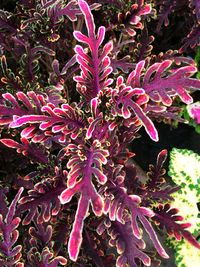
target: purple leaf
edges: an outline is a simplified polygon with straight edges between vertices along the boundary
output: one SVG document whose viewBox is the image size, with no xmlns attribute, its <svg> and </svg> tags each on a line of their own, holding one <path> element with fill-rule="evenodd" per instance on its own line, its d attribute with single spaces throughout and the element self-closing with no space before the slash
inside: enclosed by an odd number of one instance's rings
<svg viewBox="0 0 200 267">
<path fill-rule="evenodd" d="M 99 143 L 93 143 L 93 146 L 89 149 L 85 148 L 84 146 L 78 147 L 75 145 L 69 145 L 67 150 L 66 155 L 70 155 L 70 159 L 68 162 L 67 166 L 70 170 L 67 183 L 68 188 L 61 193 L 60 200 L 62 204 L 70 202 L 72 198 L 75 194 L 80 193 L 81 195 L 79 200 L 72 231 L 70 235 L 68 246 L 69 255 L 71 260 L 76 261 L 77 259 L 82 241 L 83 224 L 88 212 L 90 202 L 91 203 L 93 212 L 97 216 L 101 216 L 103 212 L 103 201 L 96 189 L 92 181 L 92 177 L 95 176 L 96 179 L 102 183 L 105 183 L 107 179 L 102 170 L 102 165 L 107 163 L 106 156 L 107 158 L 109 152 L 99 147 Z M 93 164 L 96 168 L 92 167 Z"/>
<path fill-rule="evenodd" d="M 142 21 L 145 16 L 151 13 L 151 4 L 147 4 L 144 0 L 141 0 L 137 2 L 139 3 L 132 4 L 132 5 L 129 11 L 125 13 L 118 13 L 118 23 L 123 25 L 124 23 L 125 33 L 127 33 L 132 37 L 136 35 L 136 33 L 135 29 L 143 29 L 144 25 L 143 21 Z"/>
<path fill-rule="evenodd" d="M 16 148 L 20 147 L 19 143 L 18 143 L 15 141 L 11 139 L 1 139 L 0 142 L 1 142 L 6 146 L 10 148 Z"/>
<path fill-rule="evenodd" d="M 6 216 L 3 216 L 3 214 L 0 214 L 0 232 L 2 233 L 2 237 L 0 243 L 0 247 L 1 257 L 0 262 L 2 266 L 6 266 L 7 264 L 10 266 L 15 266 L 15 264 L 20 264 L 21 253 L 20 252 L 22 248 L 21 244 L 16 246 L 14 245 L 17 241 L 19 236 L 19 232 L 15 229 L 19 226 L 21 219 L 18 217 L 16 217 L 16 207 L 17 203 L 19 200 L 24 189 L 21 187 L 8 208 Z"/>
<path fill-rule="evenodd" d="M 200 25 L 198 22 L 196 25 L 195 23 L 191 30 L 188 34 L 187 37 L 184 38 L 182 42 L 183 44 L 179 50 L 179 53 L 182 53 L 188 49 L 188 47 L 194 48 L 200 44 Z"/>
<path fill-rule="evenodd" d="M 19 214 L 24 211 L 28 211 L 28 212 L 23 220 L 23 225 L 26 225 L 30 223 L 34 218 L 36 214 L 38 214 L 37 218 L 37 222 L 40 223 L 49 221 L 52 215 L 56 215 L 59 212 L 60 208 L 60 202 L 58 198 L 58 197 L 61 193 L 66 187 L 64 183 L 64 181 L 66 174 L 64 173 L 62 174 L 58 174 L 53 178 L 55 179 L 43 179 L 43 181 L 35 184 L 34 188 L 33 189 L 28 191 L 28 195 L 21 198 L 19 208 L 18 206 L 17 213 Z"/>
<path fill-rule="evenodd" d="M 135 69 L 129 76 L 127 81 L 133 88 L 138 87 L 143 88 L 152 101 L 164 103 L 163 104 L 169 107 L 172 103 L 172 97 L 178 95 L 183 102 L 189 105 L 193 100 L 187 91 L 187 89 L 200 89 L 200 81 L 194 78 L 190 78 L 197 70 L 195 66 L 186 66 L 177 68 L 171 68 L 173 61 L 171 60 L 165 60 L 160 63 L 156 63 L 149 67 L 146 72 L 143 77 L 142 72 L 144 71 L 145 61 L 140 61 L 137 65 Z M 143 78 L 141 81 L 141 74 Z"/>
<path fill-rule="evenodd" d="M 86 196 L 81 195 L 80 199 L 79 200 L 77 209 L 74 223 L 73 224 L 73 228 L 71 232 L 69 240 L 68 245 L 69 256 L 71 260 L 76 261 L 77 261 L 77 259 L 82 241 L 83 222 L 87 215 L 89 208 L 89 203 Z"/>
<path fill-rule="evenodd" d="M 104 46 L 103 52 L 101 56 L 99 54 L 99 48 L 102 43 L 104 39 L 105 33 L 105 27 L 101 26 L 98 30 L 97 37 L 95 33 L 95 28 L 94 19 L 87 3 L 83 0 L 79 0 L 79 5 L 82 12 L 84 16 L 87 29 L 89 35 L 87 36 L 78 31 L 74 31 L 74 36 L 77 40 L 86 44 L 90 47 L 91 55 L 90 57 L 85 50 L 80 46 L 75 46 L 75 51 L 77 55 L 77 62 L 79 63 L 81 71 L 81 76 L 75 76 L 74 79 L 77 83 L 77 89 L 88 101 L 95 97 L 99 92 L 101 90 L 106 86 L 110 85 L 112 83 L 112 79 L 107 78 L 112 71 L 112 67 L 110 67 L 110 60 L 108 55 L 112 49 L 112 42 Z"/>
<path fill-rule="evenodd" d="M 9 106 L 8 107 L 7 103 L 4 104 L 0 104 L 0 124 L 3 125 L 14 122 L 13 121 L 13 116 L 19 116 L 17 117 L 30 115 L 35 112 L 40 113 L 40 108 L 41 110 L 42 105 L 45 105 L 45 101 L 43 96 L 41 95 L 36 95 L 35 92 L 31 91 L 27 93 L 28 97 L 22 92 L 18 92 L 15 97 L 11 94 L 10 93 L 6 93 L 2 95 L 6 102 L 8 102 Z M 23 102 L 23 106 L 21 106 L 19 101 Z"/>
<path fill-rule="evenodd" d="M 24 129 L 21 135 L 31 139 L 35 142 L 40 142 L 46 139 L 47 132 L 51 130 L 54 133 L 61 133 L 66 140 L 66 135 L 69 135 L 72 139 L 76 139 L 84 125 L 84 121 L 83 114 L 79 109 L 72 108 L 69 104 L 63 104 L 60 108 L 56 108 L 53 104 L 49 103 L 49 104 L 45 106 L 39 107 L 39 103 L 37 106 L 38 109 L 41 109 L 37 112 L 41 115 L 31 115 L 17 116 L 13 116 L 13 121 L 8 125 L 12 128 L 17 128 L 27 124 L 39 124 L 39 129 L 45 133 L 41 133 L 41 139 L 36 139 L 36 132 L 39 132 L 36 127 L 30 126 Z M 30 101 L 24 98 L 23 100 L 25 105 L 28 107 L 29 102 L 27 103 L 24 101 Z M 7 108 L 4 113 L 8 113 Z M 47 113 L 47 115 L 40 114 L 42 113 Z M 17 113 L 15 108 L 13 112 Z M 32 111 L 32 106 L 30 111 Z"/>
<path fill-rule="evenodd" d="M 195 239 L 191 233 L 187 230 L 185 230 L 191 226 L 191 224 L 189 223 L 178 223 L 183 220 L 183 216 L 177 215 L 178 211 L 178 209 L 171 208 L 169 204 L 162 205 L 160 204 L 159 206 L 154 209 L 155 215 L 153 219 L 156 223 L 162 230 L 164 227 L 169 235 L 174 235 L 177 240 L 181 240 L 181 236 L 182 236 L 189 242 L 194 246 L 199 249 L 200 249 L 200 243 Z"/>
<path fill-rule="evenodd" d="M 190 7 L 194 8 L 194 12 L 196 16 L 198 23 L 200 23 L 200 4 L 199 0 L 189 0 L 190 4 Z"/>
<path fill-rule="evenodd" d="M 32 247 L 28 253 L 27 257 L 29 262 L 31 266 L 38 266 L 53 267 L 57 267 L 61 265 L 66 266 L 67 262 L 67 259 L 62 256 L 54 256 L 54 253 L 50 251 L 49 247 L 46 247 L 42 248 L 42 252 L 40 253 L 37 249 L 36 247 Z"/>
<path fill-rule="evenodd" d="M 150 266 L 151 264 L 151 260 L 149 256 L 143 251 L 145 247 L 145 244 L 143 240 L 139 239 L 138 239 L 131 234 L 130 234 L 132 230 L 129 222 L 122 224 L 116 221 L 111 223 L 108 223 L 108 219 L 98 226 L 97 231 L 99 235 L 102 235 L 105 230 L 106 230 L 110 237 L 110 241 L 109 242 L 110 246 L 114 246 L 117 248 L 117 252 L 119 255 L 116 262 L 116 266 L 119 267 L 123 267 L 127 265 L 127 264 L 133 267 L 137 267 L 138 266 L 137 262 L 138 258 L 145 266 Z"/>
<path fill-rule="evenodd" d="M 140 206 L 141 200 L 140 196 L 134 195 L 128 195 L 124 187 L 111 186 L 105 190 L 105 201 L 109 198 L 109 208 L 104 212 L 109 214 L 109 217 L 111 221 L 117 220 L 118 222 L 123 223 L 130 222 L 133 236 L 138 239 L 141 239 L 141 233 L 138 225 L 137 220 L 139 220 L 148 234 L 155 247 L 157 251 L 161 257 L 168 258 L 168 256 L 160 243 L 154 230 L 148 219 L 145 217 L 150 217 L 154 216 L 154 212 L 150 209 L 145 207 Z M 130 216 L 125 217 L 125 210 L 129 210 Z"/>
<path fill-rule="evenodd" d="M 113 114 L 116 112 L 125 119 L 131 118 L 132 114 L 134 115 L 132 116 L 136 116 L 137 120 L 144 126 L 146 131 L 149 135 L 154 141 L 158 141 L 158 134 L 153 123 L 146 115 L 140 106 L 141 105 L 143 105 L 149 101 L 148 96 L 147 96 L 142 88 L 138 88 L 134 87 L 134 89 L 130 86 L 126 86 L 123 81 L 123 77 L 119 76 L 117 82 L 117 89 L 113 90 L 112 93 L 112 99 L 115 104 L 115 105 L 112 110 Z M 137 100 L 135 102 L 133 99 L 134 96 Z M 132 111 L 133 113 L 130 112 Z"/>
<path fill-rule="evenodd" d="M 48 159 L 47 154 L 44 150 L 44 148 L 40 147 L 33 143 L 30 143 L 26 138 L 22 137 L 21 140 L 22 144 L 18 143 L 15 141 L 11 139 L 0 139 L 0 143 L 1 142 L 6 146 L 10 148 L 16 148 L 18 153 L 22 153 L 25 156 L 30 157 L 33 161 L 40 162 L 45 164 L 48 163 Z"/>
</svg>

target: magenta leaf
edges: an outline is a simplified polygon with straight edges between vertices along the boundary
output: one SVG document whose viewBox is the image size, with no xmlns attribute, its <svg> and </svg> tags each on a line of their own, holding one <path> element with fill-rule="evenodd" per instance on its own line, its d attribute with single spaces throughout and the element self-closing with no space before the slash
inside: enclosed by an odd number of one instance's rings
<svg viewBox="0 0 200 267">
<path fill-rule="evenodd" d="M 13 90 L 13 88 L 17 91 L 21 91 L 23 90 L 22 83 L 19 77 L 14 74 L 11 69 L 8 68 L 7 61 L 5 55 L 3 55 L 0 59 L 0 66 L 3 74 L 3 78 L 2 76 L 1 79 L 2 84 L 4 84 L 7 90 L 10 91 L 10 89 Z M 1 17 L 0 19 L 0 26 L 1 24 Z M 3 28 L 6 27 L 5 24 Z"/>
<path fill-rule="evenodd" d="M 168 256 L 164 249 L 160 243 L 154 230 L 150 222 L 146 217 L 150 218 L 154 216 L 154 212 L 150 209 L 145 207 L 140 206 L 141 200 L 140 196 L 134 195 L 128 195 L 125 188 L 121 187 L 113 186 L 105 190 L 105 199 L 106 205 L 104 206 L 104 210 L 106 214 L 108 213 L 111 221 L 117 221 L 123 224 L 130 221 L 132 231 L 131 232 L 136 239 L 141 239 L 141 232 L 137 222 L 138 219 L 148 234 L 156 249 L 160 256 L 164 258 L 168 258 Z M 125 215 L 127 210 L 128 209 L 130 216 Z"/>
<path fill-rule="evenodd" d="M 37 112 L 35 112 L 30 101 L 24 93 L 20 92 L 17 95 L 19 100 L 23 101 L 25 107 L 29 109 L 28 113 L 32 113 L 32 114 L 20 116 L 23 111 L 13 96 L 9 94 L 5 94 L 4 98 L 10 102 L 11 102 L 14 107 L 12 109 L 2 106 L 2 115 L 6 116 L 10 115 L 10 128 L 17 128 L 27 124 L 31 125 L 24 129 L 21 134 L 22 137 L 31 138 L 35 142 L 40 142 L 46 139 L 48 135 L 50 128 L 53 133 L 60 133 L 60 140 L 65 141 L 68 134 L 72 139 L 76 139 L 84 125 L 84 121 L 83 114 L 79 109 L 73 108 L 67 104 L 62 104 L 61 108 L 55 107 L 55 105 L 49 102 L 46 106 L 44 102 L 42 107 L 40 100 L 44 100 L 43 96 L 39 95 L 38 96 L 33 92 L 29 92 L 28 96 L 34 100 L 36 105 L 37 111 L 40 114 L 32 115 Z M 12 121 L 11 119 L 11 115 L 14 115 Z M 37 124 L 39 124 L 39 129 L 37 128 Z M 32 126 L 32 124 L 36 124 L 36 126 Z"/>
<path fill-rule="evenodd" d="M 62 256 L 54 256 L 53 251 L 52 253 L 48 247 L 44 247 L 41 253 L 38 252 L 36 248 L 37 247 L 33 247 L 28 253 L 27 257 L 29 262 L 31 265 L 32 266 L 37 266 L 54 267 L 58 267 L 61 265 L 66 266 L 67 262 L 67 259 Z"/>
<path fill-rule="evenodd" d="M 162 26 L 165 25 L 163 26 L 168 26 L 169 24 L 169 16 L 172 12 L 176 4 L 176 2 L 172 1 L 160 1 L 160 6 L 158 22 L 156 30 L 158 32 L 160 32 Z"/>
<path fill-rule="evenodd" d="M 30 157 L 33 161 L 40 162 L 46 164 L 48 163 L 48 158 L 47 154 L 42 147 L 43 146 L 39 146 L 33 143 L 30 143 L 27 139 L 23 137 L 21 140 L 22 144 L 19 143 L 11 139 L 0 139 L 0 142 L 4 144 L 6 146 L 10 148 L 13 148 L 17 150 L 17 153 L 21 153 L 25 156 Z"/>
<path fill-rule="evenodd" d="M 39 214 L 37 211 L 34 217 L 33 222 L 34 226 L 30 226 L 29 229 L 29 234 L 30 238 L 29 241 L 31 248 L 28 252 L 27 256 L 29 263 L 33 266 L 43 266 L 54 267 L 61 266 L 57 264 L 65 265 L 67 262 L 66 258 L 65 258 L 61 256 L 57 256 L 59 255 L 51 252 L 53 252 L 52 248 L 53 244 L 52 240 L 53 238 L 53 227 L 52 225 L 47 223 L 48 222 L 42 222 L 38 223 L 37 220 Z"/>
<path fill-rule="evenodd" d="M 129 12 L 127 12 L 124 14 L 120 12 L 118 15 L 118 20 L 119 24 L 124 24 L 125 28 L 125 33 L 128 33 L 128 35 L 133 36 L 137 35 L 136 34 L 136 29 L 143 29 L 144 25 L 142 20 L 146 17 L 145 16 L 151 13 L 151 4 L 147 4 L 144 0 L 139 0 L 141 1 L 137 1 L 137 3 L 133 4 L 132 5 Z"/>
<path fill-rule="evenodd" d="M 150 55 L 153 48 L 153 46 L 152 44 L 155 39 L 153 35 L 149 36 L 147 27 L 144 27 L 144 28 L 139 36 L 138 34 L 138 44 L 136 49 L 135 50 L 136 58 L 136 62 L 138 62 L 145 59 Z"/>
<path fill-rule="evenodd" d="M 43 96 L 38 94 L 36 96 L 35 92 L 31 91 L 26 94 L 22 92 L 17 92 L 15 97 L 11 94 L 10 93 L 6 93 L 2 95 L 4 100 L 5 100 L 5 104 L 0 104 L 0 125 L 5 125 L 11 123 L 13 120 L 13 116 L 25 116 L 33 114 L 36 112 L 39 113 L 42 106 L 46 104 Z M 23 106 L 20 105 L 20 102 L 22 102 Z"/>
<path fill-rule="evenodd" d="M 129 222 L 122 224 L 116 221 L 110 223 L 107 219 L 98 226 L 97 231 L 99 235 L 102 235 L 106 230 L 110 237 L 109 244 L 112 248 L 114 245 L 117 249 L 117 252 L 119 255 L 116 261 L 116 266 L 119 267 L 125 267 L 127 264 L 134 267 L 137 267 L 137 260 L 140 260 L 144 265 L 145 266 L 150 266 L 151 264 L 151 260 L 149 256 L 143 251 L 145 247 L 145 243 L 142 239 L 138 239 L 131 234 L 130 234 L 132 230 Z"/>
<path fill-rule="evenodd" d="M 112 79 L 107 78 L 112 71 L 112 67 L 110 65 L 110 59 L 108 55 L 111 51 L 113 46 L 111 42 L 107 43 L 104 47 L 100 56 L 99 53 L 99 48 L 102 43 L 104 39 L 105 33 L 105 27 L 101 26 L 98 30 L 97 37 L 95 33 L 95 28 L 94 19 L 92 15 L 91 11 L 87 3 L 83 0 L 79 0 L 78 2 L 81 10 L 84 16 L 88 33 L 88 37 L 82 33 L 78 31 L 74 31 L 74 37 L 80 42 L 82 42 L 88 45 L 91 53 L 90 57 L 87 52 L 83 47 L 78 45 L 74 48 L 77 55 L 77 62 L 79 63 L 81 71 L 81 75 L 73 78 L 78 83 L 77 88 L 80 94 L 84 95 L 86 99 L 90 100 L 96 96 L 100 90 L 112 83 Z"/>
<path fill-rule="evenodd" d="M 184 218 L 182 216 L 178 215 L 178 209 L 172 208 L 171 208 L 169 204 L 162 205 L 160 204 L 159 206 L 154 209 L 155 216 L 152 218 L 161 229 L 165 228 L 167 232 L 170 236 L 172 235 L 179 241 L 184 237 L 187 241 L 197 248 L 200 249 L 200 244 L 187 229 L 192 225 L 189 223 L 178 223 L 182 221 L 183 221 Z"/>
<path fill-rule="evenodd" d="M 120 59 L 115 58 L 111 58 L 111 66 L 113 70 L 112 73 L 118 73 L 118 69 L 119 69 L 125 73 L 127 73 L 131 70 L 134 69 L 135 65 L 135 64 L 130 62 L 130 55 L 129 57 L 128 55 Z"/>
<path fill-rule="evenodd" d="M 68 248 L 70 259 L 74 261 L 77 261 L 77 259 L 82 241 L 82 235 L 84 220 L 86 218 L 89 208 L 89 203 L 86 197 L 86 196 L 81 195 L 80 199 L 79 200 L 77 209 L 75 219 L 73 226 L 72 232 L 71 232 L 68 244 Z"/>
<path fill-rule="evenodd" d="M 33 189 L 28 191 L 28 195 L 21 198 L 20 201 L 20 205 L 18 206 L 17 213 L 19 214 L 23 212 L 27 211 L 26 215 L 23 220 L 22 225 L 28 225 L 38 213 L 37 219 L 37 223 L 47 222 L 52 218 L 50 217 L 59 213 L 60 207 L 60 202 L 58 197 L 61 193 L 66 187 L 64 181 L 66 176 L 66 172 L 58 174 L 58 168 L 55 168 L 56 176 L 52 179 L 45 179 L 41 182 L 36 183 Z"/>
<path fill-rule="evenodd" d="M 164 176 L 166 172 L 164 168 L 163 167 L 164 162 L 166 161 L 167 155 L 167 150 L 163 150 L 158 154 L 156 166 L 154 166 L 150 164 L 149 166 L 149 170 L 147 173 L 147 179 L 144 183 L 140 185 L 141 189 L 141 193 L 143 196 L 143 202 L 148 201 L 146 202 L 151 203 L 153 204 L 156 200 L 162 202 L 160 201 L 169 200 L 173 200 L 173 197 L 170 195 L 180 189 L 180 186 L 173 186 L 167 185 Z"/>
<path fill-rule="evenodd" d="M 63 16 L 67 16 L 69 20 L 74 21 L 76 21 L 78 15 L 81 15 L 81 12 L 78 6 L 77 5 L 77 1 L 73 0 L 69 1 L 64 7 L 62 1 L 50 0 L 52 1 L 43 1 L 42 7 L 47 11 L 49 17 L 52 17 L 55 21 L 56 22 Z M 95 3 L 90 6 L 90 8 L 91 10 L 96 9 L 100 7 L 100 4 L 96 3 Z"/>
<path fill-rule="evenodd" d="M 88 211 L 90 203 L 93 211 L 96 216 L 101 216 L 103 212 L 103 201 L 101 197 L 98 193 L 92 181 L 93 175 L 97 180 L 99 184 L 105 184 L 107 179 L 102 170 L 102 165 L 107 163 L 108 151 L 101 148 L 100 143 L 95 141 L 90 149 L 83 146 L 69 145 L 67 149 L 67 155 L 71 156 L 66 166 L 71 169 L 70 170 L 67 183 L 68 188 L 64 190 L 60 196 L 60 200 L 62 204 L 70 202 L 72 198 L 75 194 L 79 193 L 81 194 L 79 200 L 72 231 L 70 235 L 68 246 L 68 250 L 69 254 L 71 260 L 76 261 L 77 259 L 82 241 L 82 235 L 84 219 L 86 218 Z"/>
<path fill-rule="evenodd" d="M 200 23 L 200 2 L 197 0 L 189 0 L 190 4 L 191 7 L 194 8 L 194 12 L 196 16 L 198 23 Z"/>
<path fill-rule="evenodd" d="M 150 119 L 145 113 L 139 105 L 143 105 L 147 103 L 149 99 L 145 92 L 142 88 L 136 88 L 135 86 L 134 90 L 131 86 L 127 86 L 124 84 L 122 76 L 119 76 L 117 82 L 117 89 L 113 90 L 112 93 L 112 99 L 115 104 L 115 106 L 112 111 L 114 115 L 116 111 L 119 115 L 124 117 L 124 119 L 128 119 L 135 116 L 139 123 L 143 125 L 145 129 L 148 134 L 154 141 L 158 141 L 158 134 L 156 129 L 153 123 Z M 135 97 L 135 101 L 132 99 Z M 133 113 L 130 112 L 131 109 Z"/>
<path fill-rule="evenodd" d="M 147 69 L 146 73 L 143 75 L 142 72 L 144 72 L 145 61 L 140 61 L 137 65 L 134 71 L 129 75 L 128 79 L 128 83 L 134 88 L 136 87 L 143 88 L 152 101 L 164 103 L 163 104 L 169 107 L 172 103 L 172 97 L 178 95 L 183 102 L 187 104 L 191 104 L 193 100 L 186 89 L 200 89 L 200 81 L 194 78 L 190 78 L 196 71 L 196 67 L 191 65 L 182 67 L 169 69 L 172 65 L 173 61 L 171 60 L 165 60 L 160 63 L 155 63 Z M 143 78 L 141 81 L 141 74 Z"/>
<path fill-rule="evenodd" d="M 183 44 L 179 50 L 180 53 L 182 53 L 188 49 L 189 47 L 194 48 L 200 44 L 200 24 L 198 23 L 199 24 L 194 24 L 194 25 L 191 30 L 188 34 L 187 37 L 184 38 L 182 42 Z"/>
<path fill-rule="evenodd" d="M 14 245 L 17 241 L 19 236 L 19 232 L 17 229 L 19 225 L 21 220 L 20 218 L 16 216 L 16 207 L 17 203 L 19 200 L 24 189 L 22 188 L 21 187 L 11 203 L 7 211 L 7 215 L 0 214 L 0 230 L 1 234 L 0 249 L 1 254 L 0 263 L 3 266 L 14 266 L 18 264 L 18 266 L 22 266 L 20 262 L 22 246 L 20 245 Z"/>
</svg>

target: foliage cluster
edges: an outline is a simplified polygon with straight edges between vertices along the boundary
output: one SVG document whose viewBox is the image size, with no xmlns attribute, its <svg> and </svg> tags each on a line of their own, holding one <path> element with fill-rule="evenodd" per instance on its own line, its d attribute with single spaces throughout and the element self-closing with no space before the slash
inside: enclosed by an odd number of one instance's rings
<svg viewBox="0 0 200 267">
<path fill-rule="evenodd" d="M 143 127 L 150 138 L 156 142 L 160 136 L 154 122 L 164 122 L 169 124 L 186 121 L 180 115 L 183 109 L 182 105 L 192 104 L 194 93 L 200 89 L 200 81 L 194 76 L 198 69 L 191 57 L 195 55 L 200 41 L 200 9 L 198 0 L 151 0 L 137 0 L 133 1 L 119 0 L 68 0 L 18 0 L 13 10 L 0 9 L 0 76 L 0 111 L 1 149 L 0 160 L 1 164 L 0 205 L 0 265 L 7 267 L 14 267 L 99 266 L 116 266 L 120 267 L 159 266 L 161 259 L 169 257 L 159 239 L 166 234 L 173 235 L 178 242 L 183 238 L 193 246 L 200 250 L 200 246 L 195 234 L 189 231 L 190 222 L 180 222 L 184 219 L 170 203 L 174 200 L 173 194 L 180 189 L 181 184 L 173 185 L 166 178 L 163 166 L 167 156 L 167 151 L 163 150 L 158 154 L 156 166 L 150 165 L 146 175 L 142 175 L 132 159 L 134 155 L 134 140 L 140 136 Z"/>
</svg>

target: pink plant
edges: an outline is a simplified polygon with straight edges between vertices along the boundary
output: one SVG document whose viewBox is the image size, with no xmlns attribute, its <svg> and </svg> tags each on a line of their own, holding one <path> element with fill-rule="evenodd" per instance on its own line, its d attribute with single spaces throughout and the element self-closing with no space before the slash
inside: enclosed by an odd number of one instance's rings
<svg viewBox="0 0 200 267">
<path fill-rule="evenodd" d="M 0 51 L 1 67 L 0 96 L 1 160 L 5 165 L 6 171 L 0 170 L 3 176 L 0 187 L 0 262 L 4 267 L 39 266 L 107 266 L 158 266 L 159 258 L 168 258 L 169 256 L 158 236 L 158 230 L 173 236 L 178 240 L 184 238 L 200 250 L 200 245 L 196 238 L 189 231 L 190 223 L 182 222 L 184 218 L 178 213 L 178 209 L 172 209 L 169 202 L 173 200 L 173 193 L 180 189 L 179 185 L 173 186 L 164 178 L 165 172 L 163 167 L 167 157 L 167 150 L 163 150 L 158 154 L 156 166 L 150 165 L 148 173 L 142 176 L 137 166 L 131 159 L 135 154 L 130 151 L 135 139 L 139 137 L 143 127 L 151 141 L 159 142 L 158 122 L 183 122 L 180 113 L 183 105 L 190 105 L 193 101 L 192 93 L 200 89 L 200 80 L 194 78 L 197 68 L 192 58 L 184 57 L 181 53 L 198 45 L 199 19 L 198 1 L 161 1 L 152 1 L 136 0 L 133 4 L 128 1 L 96 1 L 88 0 L 68 1 L 42 0 L 28 1 L 20 0 L 15 17 L 17 25 L 13 24 L 14 15 L 0 9 Z M 152 33 L 156 34 L 169 25 L 171 12 L 184 7 L 188 3 L 196 22 L 188 36 L 176 51 L 171 50 L 155 55 L 154 42 L 160 47 Z M 191 116 L 199 122 L 199 108 L 192 105 Z M 98 24 L 105 22 L 103 18 L 95 19 L 103 14 L 107 20 L 104 27 Z M 156 16 L 156 8 L 159 13 L 156 22 L 151 20 Z M 109 251 L 114 251 L 114 258 Z M 116 9 L 115 16 L 111 13 Z M 154 249 L 149 246 L 150 241 Z"/>
</svg>

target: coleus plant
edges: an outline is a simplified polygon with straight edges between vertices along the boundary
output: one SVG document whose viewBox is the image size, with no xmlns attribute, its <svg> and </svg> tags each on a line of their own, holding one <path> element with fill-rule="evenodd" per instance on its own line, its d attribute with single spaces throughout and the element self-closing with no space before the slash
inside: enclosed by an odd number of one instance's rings
<svg viewBox="0 0 200 267">
<path fill-rule="evenodd" d="M 179 223 L 183 220 L 177 209 L 170 206 L 174 192 L 180 190 L 180 186 L 173 186 L 165 180 L 163 165 L 167 156 L 167 150 L 160 151 L 155 166 L 151 165 L 146 175 L 142 175 L 133 161 L 134 153 L 129 148 L 139 136 L 142 126 L 153 141 L 158 141 L 160 137 L 153 121 L 164 121 L 170 123 L 174 121 L 184 121 L 179 115 L 181 108 L 177 103 L 181 101 L 187 105 L 193 102 L 192 93 L 200 88 L 200 81 L 192 76 L 198 71 L 193 60 L 180 54 L 188 48 L 188 44 L 176 51 L 169 50 L 156 56 L 153 50 L 154 37 L 150 35 L 148 25 L 157 20 L 157 30 L 161 28 L 161 18 L 156 16 L 156 9 L 162 11 L 167 1 L 158 1 L 157 5 L 150 1 L 137 0 L 132 5 L 132 1 L 89 1 L 81 0 L 63 1 L 47 0 L 26 1 L 20 0 L 15 14 L 1 10 L 0 14 L 1 64 L 1 75 L 0 116 L 2 153 L 1 157 L 2 173 L 0 196 L 1 205 L 0 228 L 0 259 L 3 266 L 109 266 L 159 266 L 160 259 L 169 257 L 160 241 L 161 235 L 167 234 L 172 235 L 179 241 L 184 238 L 199 250 L 200 245 L 196 237 L 189 232 L 190 222 Z M 101 26 L 102 21 L 98 14 L 109 16 L 111 8 L 122 9 L 123 5 L 127 12 L 116 13 L 117 21 L 110 19 L 111 25 Z M 198 1 L 190 1 L 190 7 L 199 22 Z M 7 208 L 6 197 L 12 203 Z M 179 8 L 177 1 L 170 5 Z M 196 42 L 192 41 L 191 48 L 195 48 Z M 167 14 L 164 24 L 168 25 Z M 95 22 L 99 25 L 97 31 Z M 93 9 L 96 17 L 92 13 Z"/>
</svg>

